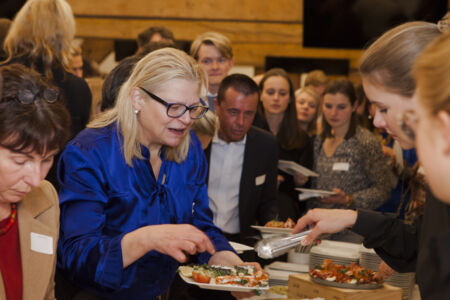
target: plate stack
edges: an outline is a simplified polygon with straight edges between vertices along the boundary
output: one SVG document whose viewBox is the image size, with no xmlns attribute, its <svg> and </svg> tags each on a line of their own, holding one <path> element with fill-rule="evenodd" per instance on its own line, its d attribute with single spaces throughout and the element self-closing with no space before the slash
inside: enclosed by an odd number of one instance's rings
<svg viewBox="0 0 450 300">
<path fill-rule="evenodd" d="M 310 252 L 310 260 L 309 265 L 311 270 L 314 266 L 323 264 L 323 259 L 330 259 L 336 264 L 348 265 L 353 262 L 358 263 L 359 261 L 359 251 L 360 245 L 358 244 L 343 242 L 323 240 L 320 245 L 313 247 Z"/>
<path fill-rule="evenodd" d="M 266 266 L 265 269 L 269 274 L 269 285 L 272 286 L 278 285 L 287 286 L 288 282 L 289 275 L 292 274 L 307 273 L 309 270 L 307 265 L 283 262 L 276 261 Z"/>
<path fill-rule="evenodd" d="M 402 288 L 403 292 L 402 297 L 403 300 L 411 299 L 415 283 L 415 273 L 394 273 L 389 280 L 385 280 L 386 283 L 391 285 Z M 360 263 L 362 267 L 368 268 L 377 271 L 378 267 L 382 260 L 375 252 L 373 249 L 368 249 L 361 245 L 360 254 Z"/>
</svg>

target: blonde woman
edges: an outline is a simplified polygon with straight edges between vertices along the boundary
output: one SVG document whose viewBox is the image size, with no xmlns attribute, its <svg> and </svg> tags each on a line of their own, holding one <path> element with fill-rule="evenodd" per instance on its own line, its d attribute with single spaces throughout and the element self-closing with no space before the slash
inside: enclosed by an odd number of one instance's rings
<svg viewBox="0 0 450 300">
<path fill-rule="evenodd" d="M 407 225 L 402 221 L 378 213 L 361 210 L 312 210 L 304 217 L 299 220 L 294 232 L 299 231 L 307 225 L 313 226 L 314 230 L 303 242 L 307 245 L 322 233 L 333 233 L 348 228 L 364 237 L 364 245 L 374 249 L 390 267 L 399 272 L 415 272 L 422 299 L 448 299 L 450 295 L 450 264 L 447 256 L 450 251 L 450 202 L 448 183 L 448 168 L 449 96 L 450 60 L 449 33 L 439 39 L 441 29 L 435 24 L 420 22 L 409 22 L 392 29 L 380 37 L 363 55 L 360 69 L 363 79 L 363 86 L 368 98 L 376 107 L 374 126 L 385 128 L 406 150 L 414 145 L 414 132 L 419 156 L 432 190 L 445 204 L 429 193 L 426 200 L 423 218 L 417 222 L 416 226 Z M 418 59 L 415 69 L 417 80 L 417 94 L 420 100 L 414 105 L 416 83 L 412 74 L 413 63 L 427 45 L 430 45 Z M 403 126 L 398 124 L 398 118 L 403 115 Z M 415 106 L 417 117 L 411 116 Z"/>
<path fill-rule="evenodd" d="M 299 122 L 300 127 L 311 136 L 317 133 L 317 118 L 319 113 L 320 101 L 320 96 L 312 88 L 308 87 L 304 87 L 295 91 L 296 106 L 297 112 L 297 118 Z"/>
<path fill-rule="evenodd" d="M 195 119 L 200 119 L 208 109 L 201 104 L 200 95 L 206 95 L 206 75 L 193 59 L 180 50 L 166 48 L 152 52 L 137 62 L 130 76 L 120 89 L 115 107 L 101 115 L 95 120 L 67 146 L 60 159 L 59 172 L 61 180 L 60 200 L 61 206 L 61 238 L 59 244 L 59 264 L 65 277 L 75 281 L 80 286 L 98 296 L 109 299 L 154 299 L 168 288 L 175 275 L 179 262 L 186 262 L 191 254 L 196 262 L 226 265 L 236 265 L 242 263 L 218 228 L 213 225 L 205 181 L 207 166 L 200 142 L 190 128 Z"/>
<path fill-rule="evenodd" d="M 70 5 L 64 0 L 28 0 L 16 15 L 4 42 L 4 48 L 7 58 L 4 64 L 19 63 L 35 70 L 48 79 L 59 88 L 71 118 L 71 136 L 73 137 L 85 127 L 89 120 L 92 100 L 90 89 L 85 81 L 71 73 L 70 60 L 70 53 L 75 32 L 75 21 Z M 56 176 L 56 164 L 51 169 L 47 178 L 58 189 L 58 182 Z"/>
<path fill-rule="evenodd" d="M 4 47 L 7 58 L 6 63 L 20 63 L 37 71 L 50 80 L 61 89 L 68 109 L 72 119 L 72 134 L 74 135 L 83 129 L 89 120 L 91 103 L 91 96 L 89 88 L 84 80 L 77 77 L 71 73 L 70 53 L 75 33 L 75 20 L 70 5 L 64 0 L 28 0 L 17 14 L 12 23 L 4 42 Z"/>
</svg>

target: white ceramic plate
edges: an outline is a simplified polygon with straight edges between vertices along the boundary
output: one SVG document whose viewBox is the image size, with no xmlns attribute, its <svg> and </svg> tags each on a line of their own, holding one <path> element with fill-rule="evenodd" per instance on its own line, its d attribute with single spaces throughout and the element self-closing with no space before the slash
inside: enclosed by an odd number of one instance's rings
<svg viewBox="0 0 450 300">
<path fill-rule="evenodd" d="M 268 269 L 293 272 L 298 273 L 308 273 L 309 271 L 309 264 L 305 264 L 289 263 L 287 262 L 276 261 L 266 266 L 267 270 Z"/>
<path fill-rule="evenodd" d="M 230 241 L 229 242 L 230 244 L 237 253 L 243 253 L 245 251 L 254 250 L 254 248 L 246 245 Z"/>
<path fill-rule="evenodd" d="M 317 177 L 320 175 L 317 173 L 312 171 L 307 168 L 300 165 L 293 161 L 281 160 L 279 160 L 278 164 L 278 168 L 283 171 L 291 175 L 295 175 L 296 172 L 300 173 L 305 176 L 310 177 Z"/>
<path fill-rule="evenodd" d="M 259 291 L 265 291 L 269 289 L 269 286 L 263 287 L 249 287 L 234 285 L 228 285 L 212 284 L 200 283 L 196 282 L 191 278 L 183 276 L 179 271 L 178 273 L 180 276 L 186 283 L 196 285 L 200 287 L 200 288 L 213 290 L 230 291 L 244 292 Z"/>
<path fill-rule="evenodd" d="M 324 196 L 328 196 L 335 195 L 336 193 L 332 191 L 322 190 L 313 189 L 303 188 L 297 188 L 295 189 L 304 193 L 316 194 L 323 197 Z"/>
<path fill-rule="evenodd" d="M 286 234 L 290 234 L 292 230 L 291 228 L 283 228 L 269 227 L 263 226 L 251 225 L 251 227 L 258 230 L 263 233 L 271 233 Z"/>
</svg>

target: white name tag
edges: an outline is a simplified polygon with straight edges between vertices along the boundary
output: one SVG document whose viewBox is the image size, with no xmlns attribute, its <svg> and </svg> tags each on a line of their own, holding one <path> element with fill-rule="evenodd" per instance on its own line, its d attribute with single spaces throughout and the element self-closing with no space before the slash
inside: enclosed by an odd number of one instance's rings
<svg viewBox="0 0 450 300">
<path fill-rule="evenodd" d="M 40 253 L 51 255 L 53 255 L 53 237 L 36 233 L 32 232 L 31 233 L 31 250 Z"/>
<path fill-rule="evenodd" d="M 264 175 L 257 176 L 255 179 L 255 183 L 257 187 L 258 186 L 264 183 L 266 178 L 266 177 L 265 173 Z"/>
<path fill-rule="evenodd" d="M 334 163 L 333 166 L 332 170 L 335 171 L 348 171 L 349 169 L 349 163 L 345 162 L 336 162 L 338 163 Z"/>
</svg>

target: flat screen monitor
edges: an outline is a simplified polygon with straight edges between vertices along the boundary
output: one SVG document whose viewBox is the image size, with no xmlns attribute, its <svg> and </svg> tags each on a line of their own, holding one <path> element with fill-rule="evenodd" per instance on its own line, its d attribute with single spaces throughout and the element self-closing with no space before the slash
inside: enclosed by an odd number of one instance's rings
<svg viewBox="0 0 450 300">
<path fill-rule="evenodd" d="M 303 31 L 303 47 L 363 49 L 374 40 L 387 30 L 407 21 L 414 21 L 419 20 L 433 22 L 435 23 L 443 17 L 448 9 L 448 0 L 304 0 Z"/>
</svg>

